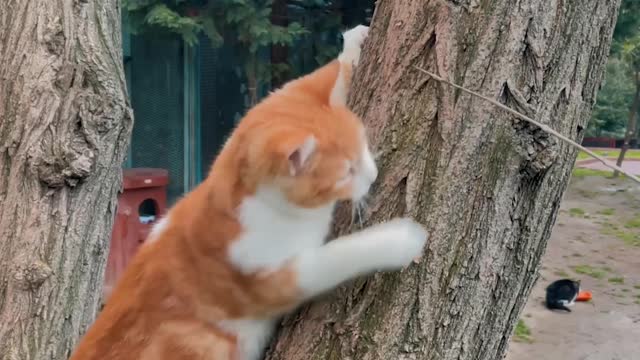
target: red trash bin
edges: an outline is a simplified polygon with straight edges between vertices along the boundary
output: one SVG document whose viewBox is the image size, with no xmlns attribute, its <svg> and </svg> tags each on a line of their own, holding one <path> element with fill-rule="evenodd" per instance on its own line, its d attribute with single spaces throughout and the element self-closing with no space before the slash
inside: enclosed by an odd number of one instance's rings
<svg viewBox="0 0 640 360">
<path fill-rule="evenodd" d="M 123 169 L 123 191 L 118 198 L 117 211 L 113 227 L 103 289 L 103 300 L 107 298 L 116 282 L 132 257 L 146 238 L 153 225 L 166 210 L 166 187 L 168 183 L 168 171 L 164 169 L 143 168 Z"/>
</svg>

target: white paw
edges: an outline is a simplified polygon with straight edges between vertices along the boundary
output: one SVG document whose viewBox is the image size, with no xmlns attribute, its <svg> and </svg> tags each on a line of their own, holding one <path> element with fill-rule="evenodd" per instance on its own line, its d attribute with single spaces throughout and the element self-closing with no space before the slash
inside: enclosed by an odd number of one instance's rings
<svg viewBox="0 0 640 360">
<path fill-rule="evenodd" d="M 363 25 L 359 25 L 343 33 L 343 37 L 344 41 L 343 50 L 339 57 L 339 61 L 344 62 L 350 62 L 353 66 L 357 66 L 359 62 L 362 45 L 364 41 L 368 35 L 369 31 L 369 27 Z"/>
<path fill-rule="evenodd" d="M 388 267 L 399 268 L 409 265 L 414 260 L 421 256 L 425 245 L 428 239 L 428 234 L 422 225 L 409 218 L 398 218 L 388 222 L 372 227 L 370 231 L 375 231 L 380 243 L 381 249 L 385 255 L 385 262 Z"/>
</svg>

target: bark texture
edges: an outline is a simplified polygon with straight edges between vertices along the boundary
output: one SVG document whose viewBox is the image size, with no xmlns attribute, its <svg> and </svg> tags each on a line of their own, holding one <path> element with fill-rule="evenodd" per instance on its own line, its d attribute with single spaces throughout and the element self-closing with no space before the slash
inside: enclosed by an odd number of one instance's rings
<svg viewBox="0 0 640 360">
<path fill-rule="evenodd" d="M 67 359 L 71 348 L 97 313 L 117 196 L 121 182 L 121 165 L 126 153 L 133 120 L 127 97 L 122 63 L 119 0 L 34 0 L 30 1 L 4 0 L 0 8 L 0 360 L 24 360 Z"/>
<path fill-rule="evenodd" d="M 380 274 L 347 285 L 286 319 L 266 358 L 274 360 L 341 359 L 501 359 L 506 350 L 514 327 L 538 274 L 539 267 L 577 152 L 534 127 L 485 102 L 437 82 L 413 68 L 417 65 L 515 108 L 580 142 L 601 81 L 619 5 L 619 0 L 505 0 L 487 1 L 465 0 L 379 0 L 350 103 L 368 124 L 372 143 L 379 153 L 380 174 L 365 214 L 365 225 L 407 214 L 426 224 L 432 235 L 422 260 L 400 273 Z M 338 233 L 349 231 L 348 211 L 340 209 L 337 224 Z"/>
</svg>

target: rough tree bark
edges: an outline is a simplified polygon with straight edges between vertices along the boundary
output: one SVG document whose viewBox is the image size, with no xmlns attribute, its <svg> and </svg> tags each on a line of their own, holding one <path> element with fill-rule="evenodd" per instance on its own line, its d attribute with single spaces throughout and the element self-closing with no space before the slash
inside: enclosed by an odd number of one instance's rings
<svg viewBox="0 0 640 360">
<path fill-rule="evenodd" d="M 73 345 L 97 312 L 117 196 L 121 182 L 121 166 L 127 148 L 133 121 L 132 113 L 128 103 L 122 63 L 119 1 L 37 0 L 30 1 L 4 0 L 0 8 L 0 360 L 66 360 Z"/>
<path fill-rule="evenodd" d="M 279 334 L 266 355 L 268 359 L 479 359 L 494 360 L 503 357 L 515 324 L 538 275 L 539 267 L 577 152 L 536 128 L 485 102 L 437 82 L 413 68 L 417 65 L 504 103 L 580 142 L 596 96 L 607 58 L 619 0 L 499 0 L 493 1 L 379 0 L 350 103 L 369 126 L 371 141 L 379 152 L 380 177 L 372 191 L 364 223 L 375 223 L 404 213 L 420 220 L 432 233 L 423 260 L 400 273 L 380 274 L 351 283 L 285 320 Z M 337 224 L 338 233 L 349 231 L 348 211 L 340 209 Z"/>
<path fill-rule="evenodd" d="M 632 139 L 637 136 L 637 116 L 638 108 L 640 105 L 640 75 L 639 71 L 634 73 L 635 85 L 635 92 L 633 100 L 629 112 L 628 123 L 627 123 L 625 135 L 622 147 L 616 163 L 617 167 L 621 167 L 625 157 L 626 153 L 630 147 Z M 613 175 L 613 177 L 618 177 L 620 173 L 616 170 Z"/>
</svg>

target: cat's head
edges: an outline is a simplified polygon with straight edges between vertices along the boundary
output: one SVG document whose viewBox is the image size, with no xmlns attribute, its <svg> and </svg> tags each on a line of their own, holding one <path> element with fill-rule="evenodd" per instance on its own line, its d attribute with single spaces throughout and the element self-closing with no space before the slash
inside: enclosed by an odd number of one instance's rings
<svg viewBox="0 0 640 360">
<path fill-rule="evenodd" d="M 555 282 L 553 283 L 557 284 L 561 284 L 563 286 L 570 286 L 574 291 L 579 292 L 581 284 L 581 280 L 577 279 L 571 279 L 565 278 L 567 279 L 562 279 Z"/>
<path fill-rule="evenodd" d="M 321 110 L 306 112 L 302 108 L 293 116 L 285 116 L 277 122 L 254 123 L 251 130 L 243 135 L 253 138 L 245 143 L 249 144 L 246 168 L 246 177 L 255 187 L 268 186 L 277 188 L 289 202 L 303 208 L 314 208 L 324 206 L 342 200 L 350 200 L 359 201 L 367 194 L 378 173 L 376 165 L 368 144 L 363 124 L 355 114 L 343 107 L 326 107 Z"/>
<path fill-rule="evenodd" d="M 579 280 L 573 280 L 574 288 L 578 293 L 580 290 L 581 284 L 581 280 L 577 279 Z"/>
</svg>

